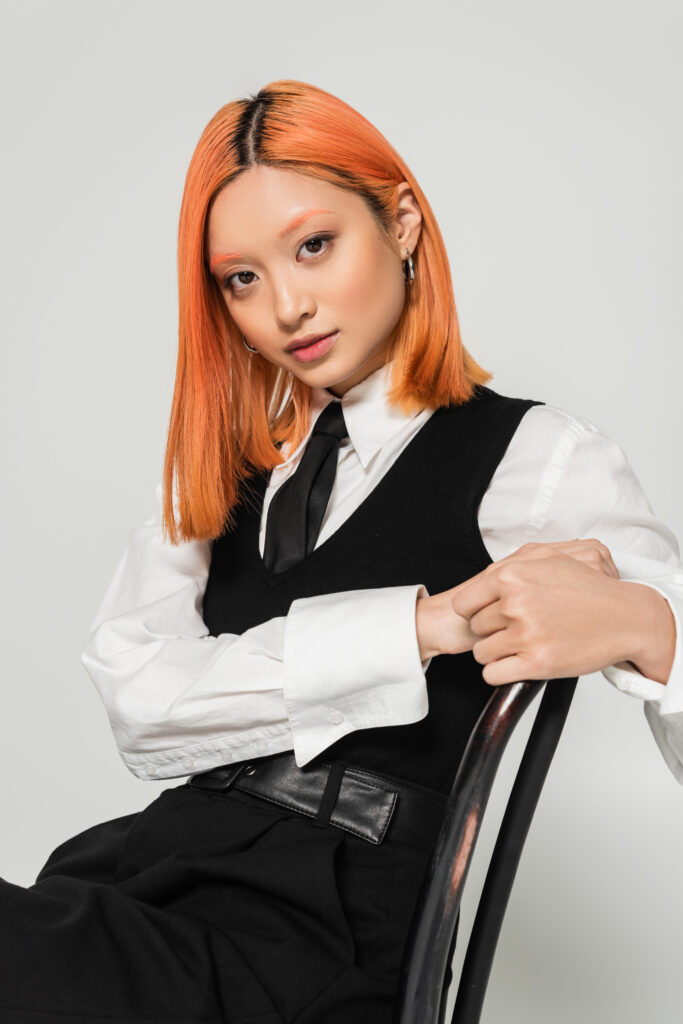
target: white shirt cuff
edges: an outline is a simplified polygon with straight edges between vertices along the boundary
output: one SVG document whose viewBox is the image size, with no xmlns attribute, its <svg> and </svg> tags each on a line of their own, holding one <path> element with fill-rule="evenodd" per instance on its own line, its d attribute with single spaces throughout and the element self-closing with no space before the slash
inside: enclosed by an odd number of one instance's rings
<svg viewBox="0 0 683 1024">
<path fill-rule="evenodd" d="M 675 621 L 676 635 L 674 656 L 670 673 L 666 684 L 648 678 L 626 662 L 619 662 L 602 670 L 604 675 L 616 688 L 625 693 L 644 700 L 644 713 L 656 742 L 665 761 L 679 783 L 683 785 L 683 643 L 680 624 L 680 613 L 677 605 L 681 600 L 681 596 L 677 591 L 669 595 L 665 586 L 654 584 L 638 578 L 637 582 L 653 587 L 667 600 Z"/>
<path fill-rule="evenodd" d="M 301 767 L 340 738 L 358 729 L 414 723 L 429 712 L 425 673 L 431 659 L 421 662 L 417 638 L 415 609 L 417 598 L 429 596 L 424 584 L 392 587 L 354 590 L 293 600 L 288 613 L 284 641 L 284 697 L 291 728 L 296 765 Z"/>
<path fill-rule="evenodd" d="M 679 616 L 675 602 L 662 586 L 638 579 L 638 582 L 653 588 L 665 598 L 671 609 L 675 624 L 676 636 L 674 656 L 670 673 L 666 684 L 646 677 L 626 661 L 618 662 L 602 670 L 606 678 L 619 690 L 632 696 L 649 701 L 662 702 L 662 713 L 666 710 L 683 711 L 683 645 Z"/>
</svg>

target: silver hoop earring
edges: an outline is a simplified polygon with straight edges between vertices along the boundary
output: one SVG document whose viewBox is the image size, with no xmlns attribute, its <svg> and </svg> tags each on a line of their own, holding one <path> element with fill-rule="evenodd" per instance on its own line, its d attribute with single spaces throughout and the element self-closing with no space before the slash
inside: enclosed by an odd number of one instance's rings
<svg viewBox="0 0 683 1024">
<path fill-rule="evenodd" d="M 412 285 L 415 278 L 414 262 L 411 254 L 407 251 L 406 258 L 403 262 L 403 271 L 406 282 L 410 285 Z"/>
<path fill-rule="evenodd" d="M 241 336 L 243 344 L 244 344 L 245 348 L 249 350 L 251 352 L 258 352 L 258 349 L 256 348 L 251 347 L 247 342 L 243 334 Z"/>
</svg>

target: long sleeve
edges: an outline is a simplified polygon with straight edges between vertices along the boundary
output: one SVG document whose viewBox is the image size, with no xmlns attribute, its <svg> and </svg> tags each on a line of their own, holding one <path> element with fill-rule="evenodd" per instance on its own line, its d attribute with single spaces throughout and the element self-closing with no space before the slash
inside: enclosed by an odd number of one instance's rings
<svg viewBox="0 0 683 1024">
<path fill-rule="evenodd" d="M 620 691 L 644 701 L 645 716 L 664 759 L 678 781 L 683 784 L 683 643 L 681 629 L 683 618 L 683 570 L 678 542 L 674 534 L 655 514 L 621 446 L 589 420 L 548 405 L 531 408 L 522 420 L 507 459 L 499 466 L 481 524 L 483 538 L 494 560 L 500 559 L 528 541 L 549 542 L 594 536 L 608 547 L 621 578 L 651 586 L 667 600 L 676 624 L 675 654 L 667 684 L 647 678 L 625 661 L 602 669 L 604 677 Z"/>
<path fill-rule="evenodd" d="M 299 767 L 351 730 L 382 724 L 407 724 L 423 717 L 428 711 L 424 676 L 415 631 L 415 601 L 426 592 L 421 584 L 342 593 L 294 600 L 287 615 L 271 619 L 240 634 L 209 635 L 200 611 L 210 566 L 210 542 L 190 541 L 174 547 L 163 540 L 161 529 L 161 487 L 156 486 L 157 515 L 133 530 L 85 639 L 81 659 L 104 704 L 120 755 L 128 770 L 141 779 L 175 777 L 250 758 L 293 749 Z M 358 658 L 368 685 L 361 691 L 358 685 Z"/>
</svg>

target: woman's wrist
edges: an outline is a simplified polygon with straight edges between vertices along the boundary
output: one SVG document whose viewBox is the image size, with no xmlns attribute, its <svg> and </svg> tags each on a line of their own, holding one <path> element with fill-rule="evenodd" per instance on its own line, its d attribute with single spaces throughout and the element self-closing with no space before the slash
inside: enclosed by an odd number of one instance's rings
<svg viewBox="0 0 683 1024">
<path fill-rule="evenodd" d="M 432 599 L 431 595 L 417 598 L 416 605 L 416 630 L 420 660 L 424 661 L 436 655 L 431 635 L 431 610 L 430 603 Z"/>
<path fill-rule="evenodd" d="M 460 653 L 471 649 L 475 638 L 469 628 L 468 621 L 454 611 L 451 599 L 451 590 L 439 594 L 418 598 L 416 602 L 416 631 L 421 661 L 446 653 Z"/>
<path fill-rule="evenodd" d="M 618 581 L 625 598 L 623 615 L 619 620 L 622 627 L 622 654 L 618 660 L 628 661 L 645 677 L 664 684 L 668 681 L 675 653 L 676 635 L 675 619 L 667 600 L 652 587 L 631 581 Z"/>
</svg>

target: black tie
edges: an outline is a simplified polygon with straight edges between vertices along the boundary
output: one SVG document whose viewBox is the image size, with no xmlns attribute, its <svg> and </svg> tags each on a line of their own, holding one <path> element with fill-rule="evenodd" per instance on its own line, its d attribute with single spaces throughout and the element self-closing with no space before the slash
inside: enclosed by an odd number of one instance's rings
<svg viewBox="0 0 683 1024">
<path fill-rule="evenodd" d="M 291 567 L 313 551 L 321 526 L 335 479 L 340 441 L 348 436 L 340 400 L 331 400 L 319 415 L 297 469 L 275 492 L 268 509 L 264 550 L 264 563 L 269 571 L 277 573 Z"/>
</svg>

